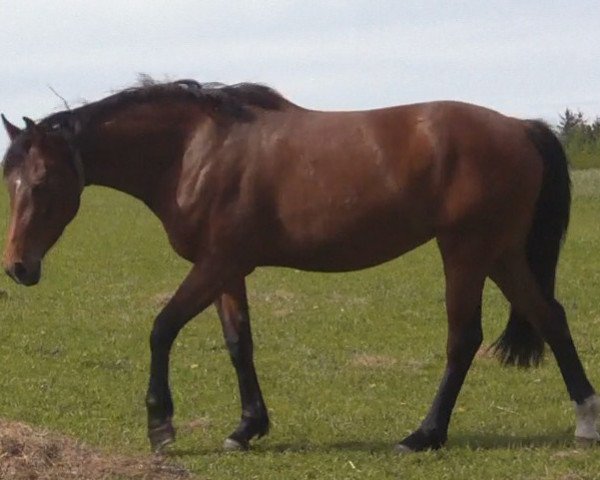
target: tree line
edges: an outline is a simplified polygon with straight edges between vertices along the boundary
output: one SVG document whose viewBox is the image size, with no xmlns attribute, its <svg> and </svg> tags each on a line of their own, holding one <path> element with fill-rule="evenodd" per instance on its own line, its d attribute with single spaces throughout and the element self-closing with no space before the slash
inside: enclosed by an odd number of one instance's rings
<svg viewBox="0 0 600 480">
<path fill-rule="evenodd" d="M 589 120 L 579 111 L 575 112 L 567 108 L 564 113 L 559 116 L 559 122 L 554 129 L 562 142 L 572 167 L 581 169 L 590 168 L 600 168 L 600 117 L 597 117 L 593 120 Z"/>
</svg>

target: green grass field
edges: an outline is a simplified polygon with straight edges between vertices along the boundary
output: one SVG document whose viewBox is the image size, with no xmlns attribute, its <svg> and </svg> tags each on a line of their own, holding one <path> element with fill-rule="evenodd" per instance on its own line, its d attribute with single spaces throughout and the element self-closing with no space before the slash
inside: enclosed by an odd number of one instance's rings
<svg viewBox="0 0 600 480">
<path fill-rule="evenodd" d="M 485 354 L 477 358 L 456 406 L 447 447 L 440 451 L 399 457 L 392 452 L 393 444 L 416 427 L 428 409 L 443 369 L 446 330 L 441 263 L 435 245 L 429 244 L 395 261 L 377 268 L 350 274 L 312 274 L 283 269 L 259 269 L 249 279 L 258 372 L 272 419 L 272 432 L 246 453 L 222 453 L 220 444 L 239 419 L 239 405 L 236 379 L 222 340 L 219 323 L 212 309 L 190 323 L 179 337 L 172 355 L 172 383 L 179 434 L 170 456 L 202 478 L 213 479 L 472 479 L 591 479 L 600 476 L 600 449 L 575 450 L 572 444 L 574 413 L 553 358 L 549 356 L 541 368 L 530 370 L 504 368 Z M 36 288 L 21 288 L 5 277 L 0 280 L 0 417 L 18 420 L 68 434 L 109 452 L 147 453 L 144 399 L 149 358 L 148 337 L 152 322 L 167 294 L 176 288 L 189 267 L 172 252 L 158 221 L 140 204 L 118 192 L 90 187 L 85 193 L 79 215 L 45 262 L 42 282 Z M 600 169 L 573 172 L 575 192 L 571 226 L 560 265 L 558 290 L 566 308 L 575 340 L 592 381 L 600 387 Z M 484 304 L 485 344 L 493 342 L 506 322 L 507 306 L 495 287 L 487 285 Z M 6 227 L 6 194 L 2 191 L 0 208 Z"/>
</svg>

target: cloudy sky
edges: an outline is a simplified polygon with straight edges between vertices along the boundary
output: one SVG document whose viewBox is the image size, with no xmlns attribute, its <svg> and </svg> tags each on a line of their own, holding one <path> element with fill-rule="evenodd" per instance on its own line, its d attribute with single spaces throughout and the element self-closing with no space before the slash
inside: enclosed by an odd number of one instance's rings
<svg viewBox="0 0 600 480">
<path fill-rule="evenodd" d="M 299 105 L 319 109 L 361 109 L 436 99 L 457 99 L 486 105 L 506 113 L 555 121 L 565 107 L 580 109 L 590 118 L 600 115 L 600 6 L 599 0 L 542 1 L 418 0 L 277 1 L 107 0 L 100 2 L 65 0 L 0 0 L 0 110 L 16 122 L 24 115 L 40 117 L 61 108 L 61 101 L 48 89 L 49 84 L 74 105 L 83 100 L 95 100 L 134 82 L 138 73 L 144 72 L 161 79 L 182 77 L 225 82 L 255 81 L 270 84 Z M 0 149 L 4 149 L 7 140 L 0 134 Z"/>
</svg>

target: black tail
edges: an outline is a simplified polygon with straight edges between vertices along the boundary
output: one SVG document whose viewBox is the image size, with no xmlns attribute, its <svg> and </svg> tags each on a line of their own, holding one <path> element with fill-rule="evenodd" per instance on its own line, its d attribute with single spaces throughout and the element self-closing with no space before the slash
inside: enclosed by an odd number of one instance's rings
<svg viewBox="0 0 600 480">
<path fill-rule="evenodd" d="M 571 184 L 566 155 L 558 139 L 547 125 L 540 121 L 527 120 L 526 126 L 529 137 L 544 160 L 544 174 L 533 220 L 527 243 L 527 256 L 529 264 L 546 298 L 554 301 L 555 276 L 559 253 L 569 222 L 571 198 Z M 493 345 L 494 350 L 502 363 L 506 365 L 517 365 L 523 367 L 539 365 L 544 353 L 544 340 L 526 319 L 512 309 L 506 329 Z"/>
</svg>

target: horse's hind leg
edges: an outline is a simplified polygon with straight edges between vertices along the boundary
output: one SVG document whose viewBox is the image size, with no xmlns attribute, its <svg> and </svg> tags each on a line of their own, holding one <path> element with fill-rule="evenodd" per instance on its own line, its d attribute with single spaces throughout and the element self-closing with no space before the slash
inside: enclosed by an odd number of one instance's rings
<svg viewBox="0 0 600 480">
<path fill-rule="evenodd" d="M 457 398 L 473 359 L 482 341 L 481 316 L 481 297 L 486 276 L 485 261 L 475 261 L 475 257 L 470 257 L 472 253 L 465 247 L 445 247 L 440 241 L 446 280 L 446 306 L 448 318 L 447 357 L 446 369 L 430 410 L 418 429 L 398 444 L 396 450 L 402 452 L 440 448 L 446 441 L 451 414 Z"/>
<path fill-rule="evenodd" d="M 253 343 L 251 333 L 249 313 L 244 279 L 240 278 L 225 289 L 215 303 L 221 321 L 226 344 L 237 375 L 242 409 L 241 421 L 235 431 L 225 440 L 224 447 L 229 450 L 247 449 L 252 438 L 256 436 L 260 437 L 266 434 L 269 428 L 269 419 L 258 381 L 253 361 Z"/>
<path fill-rule="evenodd" d="M 564 309 L 557 300 L 544 298 L 538 285 L 527 263 L 524 253 L 513 253 L 504 257 L 497 264 L 491 276 L 515 309 L 532 323 L 553 351 L 571 399 L 575 402 L 576 420 L 575 437 L 580 440 L 594 442 L 600 439 L 596 429 L 596 420 L 600 407 L 600 402 L 584 371 L 569 330 Z"/>
</svg>

